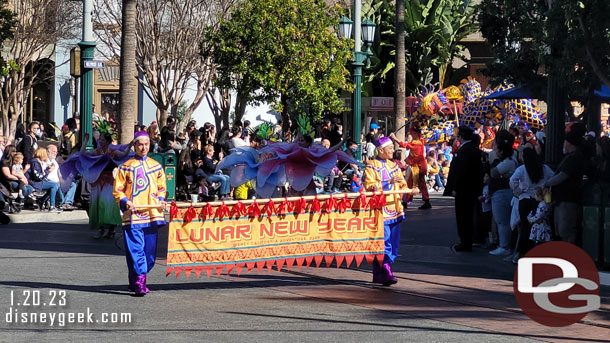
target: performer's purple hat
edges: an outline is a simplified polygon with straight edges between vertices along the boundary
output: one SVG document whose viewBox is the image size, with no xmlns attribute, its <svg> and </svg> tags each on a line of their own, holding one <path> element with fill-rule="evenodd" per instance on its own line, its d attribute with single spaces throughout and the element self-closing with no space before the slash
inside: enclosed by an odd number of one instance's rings
<svg viewBox="0 0 610 343">
<path fill-rule="evenodd" d="M 134 136 L 134 140 L 137 141 L 140 139 L 146 138 L 150 138 L 146 131 L 137 131 Z"/>
<path fill-rule="evenodd" d="M 385 137 L 381 137 L 374 143 L 377 148 L 380 149 L 381 149 L 388 145 L 392 144 L 392 142 L 390 138 L 383 136 Z"/>
</svg>

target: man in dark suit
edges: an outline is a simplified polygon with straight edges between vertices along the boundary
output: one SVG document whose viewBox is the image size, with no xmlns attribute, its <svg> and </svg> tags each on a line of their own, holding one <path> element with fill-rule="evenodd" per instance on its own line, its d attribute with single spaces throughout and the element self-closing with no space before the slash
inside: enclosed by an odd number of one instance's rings
<svg viewBox="0 0 610 343">
<path fill-rule="evenodd" d="M 459 126 L 457 138 L 459 145 L 456 156 L 452 161 L 444 193 L 445 196 L 455 196 L 455 201 L 456 221 L 460 243 L 454 246 L 455 251 L 466 252 L 472 251 L 472 245 L 474 225 L 474 214 L 478 198 L 481 194 L 483 185 L 483 171 L 482 152 L 479 148 L 472 129 L 465 126 Z"/>
</svg>

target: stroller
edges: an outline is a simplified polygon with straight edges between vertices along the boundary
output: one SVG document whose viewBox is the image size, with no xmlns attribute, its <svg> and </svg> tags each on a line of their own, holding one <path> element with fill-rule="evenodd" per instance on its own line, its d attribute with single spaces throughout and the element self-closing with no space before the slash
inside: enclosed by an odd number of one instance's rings
<svg viewBox="0 0 610 343">
<path fill-rule="evenodd" d="M 12 214 L 21 212 L 21 207 L 11 192 L 4 185 L 0 183 L 0 194 L 2 194 L 4 201 L 0 201 L 0 210 L 5 208 L 8 204 L 8 213 Z M 0 218 L 0 223 L 4 222 L 3 218 Z M 0 213 L 5 216 L 1 211 Z"/>
</svg>

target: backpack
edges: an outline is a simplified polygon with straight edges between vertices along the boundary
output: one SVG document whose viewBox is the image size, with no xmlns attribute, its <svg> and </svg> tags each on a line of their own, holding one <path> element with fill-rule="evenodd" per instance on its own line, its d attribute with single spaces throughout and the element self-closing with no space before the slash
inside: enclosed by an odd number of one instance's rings
<svg viewBox="0 0 610 343">
<path fill-rule="evenodd" d="M 63 156 L 69 156 L 72 150 L 71 143 L 71 138 L 74 134 L 74 132 L 70 132 L 67 134 L 62 135 L 62 137 L 60 149 L 60 154 Z"/>
<path fill-rule="evenodd" d="M 18 152 L 22 152 L 23 154 L 24 148 L 24 142 L 23 144 L 24 139 L 23 138 L 19 138 L 15 140 L 16 150 Z"/>
</svg>

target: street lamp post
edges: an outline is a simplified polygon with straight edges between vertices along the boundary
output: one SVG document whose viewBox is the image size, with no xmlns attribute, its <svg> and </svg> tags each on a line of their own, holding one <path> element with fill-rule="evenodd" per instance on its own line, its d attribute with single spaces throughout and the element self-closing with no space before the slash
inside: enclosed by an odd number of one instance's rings
<svg viewBox="0 0 610 343">
<path fill-rule="evenodd" d="M 350 39 L 352 34 L 352 27 L 354 34 L 354 58 L 351 63 L 353 68 L 353 79 L 355 87 L 352 97 L 352 136 L 354 141 L 359 145 L 355 156 L 357 160 L 361 160 L 362 151 L 361 142 L 361 94 L 362 72 L 363 67 L 372 54 L 370 49 L 374 38 L 376 25 L 371 21 L 367 19 L 361 23 L 361 0 L 354 0 L 354 22 L 345 16 L 340 19 L 339 24 L 339 36 L 346 39 Z M 367 49 L 364 53 L 361 50 L 363 40 Z"/>
<path fill-rule="evenodd" d="M 92 15 L 93 9 L 93 0 L 83 0 L 83 13 L 82 36 L 82 41 L 78 43 L 81 50 L 81 59 L 82 63 L 81 67 L 82 73 L 81 88 L 80 124 L 81 144 L 86 144 L 88 151 L 93 149 L 91 137 L 86 143 L 84 140 L 85 133 L 92 137 L 92 119 L 93 91 L 93 69 L 85 67 L 85 60 L 93 60 L 96 44 L 93 35 Z"/>
<path fill-rule="evenodd" d="M 556 166 L 560 162 L 562 155 L 562 151 L 565 127 L 565 90 L 560 86 L 557 78 L 552 70 L 548 73 L 547 88 L 547 118 L 545 159 L 548 164 Z M 553 19 L 552 14 L 552 10 L 553 0 L 547 0 L 549 20 Z M 551 56 L 556 55 L 561 47 L 557 46 L 551 46 Z"/>
</svg>

